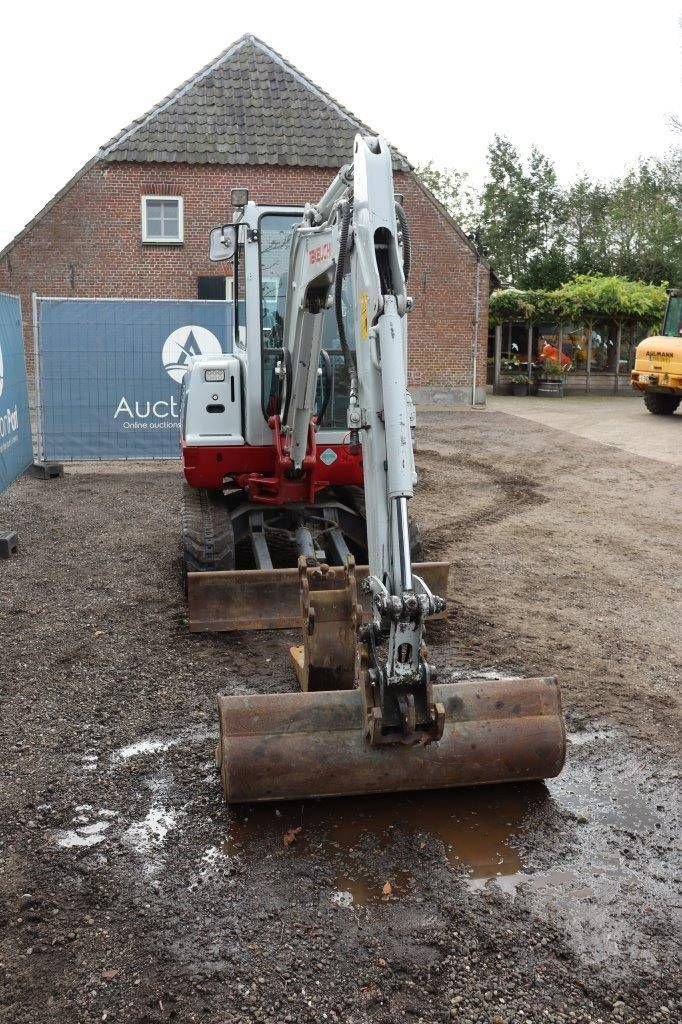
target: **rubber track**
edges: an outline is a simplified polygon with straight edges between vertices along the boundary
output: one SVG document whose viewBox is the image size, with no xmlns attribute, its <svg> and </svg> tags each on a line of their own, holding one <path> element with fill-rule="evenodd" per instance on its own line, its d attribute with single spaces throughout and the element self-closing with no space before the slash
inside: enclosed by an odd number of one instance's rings
<svg viewBox="0 0 682 1024">
<path fill-rule="evenodd" d="M 182 509 L 182 531 L 183 549 L 186 568 L 190 571 L 206 571 L 235 569 L 235 550 L 233 529 L 229 509 L 221 493 L 202 489 L 196 489 L 183 482 Z"/>
</svg>

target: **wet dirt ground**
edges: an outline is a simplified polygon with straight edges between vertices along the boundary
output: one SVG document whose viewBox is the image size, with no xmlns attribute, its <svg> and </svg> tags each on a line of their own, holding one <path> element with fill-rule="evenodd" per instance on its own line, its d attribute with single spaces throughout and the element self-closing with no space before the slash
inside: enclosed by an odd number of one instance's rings
<svg viewBox="0 0 682 1024">
<path fill-rule="evenodd" d="M 569 735 L 568 761 L 562 776 L 545 784 L 226 810 L 213 767 L 215 694 L 294 689 L 287 653 L 293 634 L 188 635 L 178 561 L 179 469 L 168 466 L 68 466 L 63 481 L 19 480 L 3 498 L 2 523 L 20 527 L 21 554 L 0 566 L 0 679 L 2 684 L 0 866 L 0 1020 L 11 1022 L 299 1022 L 412 1022 L 678 1021 L 682 1012 L 679 952 L 679 684 L 682 673 L 679 555 L 682 487 L 673 469 L 499 412 L 423 413 L 418 433 L 420 485 L 414 504 L 430 556 L 452 561 L 448 619 L 430 629 L 429 646 L 443 679 L 470 674 L 544 674 L 555 670 L 560 679 Z"/>
</svg>

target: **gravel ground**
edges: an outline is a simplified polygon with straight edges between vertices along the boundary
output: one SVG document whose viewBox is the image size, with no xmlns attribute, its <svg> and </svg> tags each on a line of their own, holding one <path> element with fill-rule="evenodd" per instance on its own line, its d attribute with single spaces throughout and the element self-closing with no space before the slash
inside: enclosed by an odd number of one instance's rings
<svg viewBox="0 0 682 1024">
<path fill-rule="evenodd" d="M 2 685 L 0 926 L 1 1020 L 23 1022 L 321 1022 L 458 1021 L 483 1024 L 680 1020 L 678 796 L 680 641 L 680 482 L 668 467 L 497 412 L 425 413 L 418 434 L 421 484 L 414 502 L 430 555 L 452 561 L 448 620 L 430 630 L 431 658 L 444 677 L 472 673 L 559 674 L 570 737 L 568 764 L 561 777 L 544 785 L 229 811 L 223 806 L 212 762 L 215 693 L 293 689 L 286 648 L 296 634 L 189 635 L 178 569 L 179 469 L 167 466 L 68 466 L 63 481 L 19 480 L 5 496 L 0 519 L 20 528 L 21 554 L 2 566 L 0 677 Z"/>
</svg>

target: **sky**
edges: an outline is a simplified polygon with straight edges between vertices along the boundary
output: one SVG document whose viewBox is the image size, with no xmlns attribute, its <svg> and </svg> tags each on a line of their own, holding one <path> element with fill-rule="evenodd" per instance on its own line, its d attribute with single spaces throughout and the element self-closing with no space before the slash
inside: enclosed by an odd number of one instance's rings
<svg viewBox="0 0 682 1024">
<path fill-rule="evenodd" d="M 111 4 L 73 0 L 27 0 L 4 6 L 0 18 L 0 248 L 7 243 L 111 136 L 150 108 L 245 32 L 256 34 L 417 164 L 429 161 L 468 172 L 477 185 L 484 177 L 486 148 L 495 133 L 506 135 L 523 150 L 535 143 L 552 158 L 564 183 L 582 171 L 603 179 L 618 176 L 640 156 L 661 155 L 679 139 L 666 121 L 671 113 L 682 114 L 680 75 L 682 3 L 677 0 L 459 0 L 422 0 L 418 3 L 346 0 L 340 3 L 253 0 L 245 5 L 207 0 L 192 5 L 174 0 L 118 0 Z"/>
</svg>

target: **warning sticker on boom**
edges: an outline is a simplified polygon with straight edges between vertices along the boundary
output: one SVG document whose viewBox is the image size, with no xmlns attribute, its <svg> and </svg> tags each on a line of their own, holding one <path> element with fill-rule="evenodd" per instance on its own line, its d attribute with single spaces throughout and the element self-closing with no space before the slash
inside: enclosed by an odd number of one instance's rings
<svg viewBox="0 0 682 1024">
<path fill-rule="evenodd" d="M 368 293 L 363 291 L 360 295 L 360 323 L 361 337 L 364 341 L 368 339 Z"/>
</svg>

